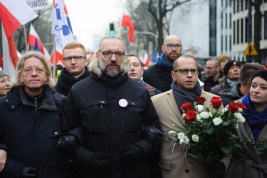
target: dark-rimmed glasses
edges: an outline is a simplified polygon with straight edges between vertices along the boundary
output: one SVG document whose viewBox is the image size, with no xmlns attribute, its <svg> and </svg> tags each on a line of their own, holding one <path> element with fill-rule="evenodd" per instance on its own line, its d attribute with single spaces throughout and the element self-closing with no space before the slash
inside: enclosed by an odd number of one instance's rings
<svg viewBox="0 0 267 178">
<path fill-rule="evenodd" d="M 125 53 L 121 51 L 115 51 L 115 52 L 107 50 L 107 51 L 100 52 L 102 53 L 104 57 L 110 58 L 113 54 L 117 57 L 115 58 L 122 58 L 123 57 Z"/>
<path fill-rule="evenodd" d="M 179 48 L 183 46 L 180 44 L 167 44 L 166 46 L 171 49 L 173 49 L 173 47 Z"/>
<path fill-rule="evenodd" d="M 189 70 L 191 74 L 194 75 L 198 74 L 198 69 L 189 69 L 191 70 L 187 69 L 178 69 L 174 71 L 175 73 L 179 71 L 182 75 L 187 75 L 189 72 Z"/>
<path fill-rule="evenodd" d="M 72 59 L 76 62 L 83 60 L 81 59 L 86 59 L 86 57 L 82 56 L 69 56 L 62 58 L 65 60 L 63 61 L 70 62 L 72 61 Z"/>
</svg>

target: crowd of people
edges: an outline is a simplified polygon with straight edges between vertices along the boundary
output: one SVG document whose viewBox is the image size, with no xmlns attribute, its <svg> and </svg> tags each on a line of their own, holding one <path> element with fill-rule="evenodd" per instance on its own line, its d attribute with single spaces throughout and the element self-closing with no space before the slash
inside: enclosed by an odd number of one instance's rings
<svg viewBox="0 0 267 178">
<path fill-rule="evenodd" d="M 247 63 L 243 65 L 224 54 L 206 61 L 204 74 L 202 76 L 195 57 L 183 53 L 182 40 L 176 35 L 167 36 L 162 45 L 162 53 L 158 58 L 156 64 L 144 71 L 144 66 L 140 59 L 135 54 L 126 54 L 124 41 L 118 36 L 110 35 L 101 39 L 98 52 L 88 59 L 85 48 L 81 43 L 73 42 L 66 45 L 62 52 L 64 66 L 56 82 L 52 77 L 51 69 L 47 59 L 40 52 L 32 51 L 26 52 L 20 59 L 15 70 L 15 80 L 11 82 L 9 77 L 4 70 L 0 70 L 0 178 L 19 178 L 23 177 L 50 178 L 179 178 L 245 177 L 252 178 L 262 178 L 267 177 L 267 150 L 261 147 L 253 146 L 244 146 L 240 149 L 232 150 L 232 156 L 208 165 L 191 154 L 186 155 L 182 147 L 174 146 L 172 142 L 159 142 L 160 138 L 165 138 L 170 130 L 185 131 L 185 125 L 180 106 L 187 102 L 193 104 L 196 97 L 202 96 L 206 98 L 204 108 L 211 108 L 210 99 L 215 96 L 221 97 L 223 101 L 220 110 L 227 106 L 230 101 L 240 100 L 248 109 L 242 114 L 246 120 L 245 124 L 238 127 L 238 136 L 244 139 L 250 132 L 254 143 L 266 144 L 267 120 L 267 72 L 262 64 L 254 63 Z"/>
</svg>

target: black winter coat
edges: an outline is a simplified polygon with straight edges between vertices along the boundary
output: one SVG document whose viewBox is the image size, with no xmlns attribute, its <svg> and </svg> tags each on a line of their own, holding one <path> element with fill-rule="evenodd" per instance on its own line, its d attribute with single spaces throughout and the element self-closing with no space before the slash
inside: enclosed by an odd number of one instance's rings
<svg viewBox="0 0 267 178">
<path fill-rule="evenodd" d="M 135 144 L 142 148 L 146 158 L 156 151 L 156 147 L 151 144 L 147 141 L 141 138 L 141 128 L 142 124 L 154 127 L 159 128 L 158 121 L 158 117 L 149 95 L 145 88 L 127 76 L 128 75 L 114 77 L 104 76 L 99 77 L 93 72 L 91 76 L 75 84 L 70 91 L 66 105 L 62 114 L 62 128 L 64 133 L 80 125 L 82 126 L 83 138 L 83 146 L 76 149 L 70 157 L 82 167 L 82 171 L 83 177 L 98 178 L 148 178 L 150 173 L 145 160 L 133 167 L 128 167 L 122 163 L 120 149 L 125 146 Z M 110 153 L 110 163 L 108 172 L 104 175 L 100 175 L 96 173 L 91 172 L 88 166 L 88 161 L 94 152 L 101 152 Z M 119 106 L 120 99 L 124 99 L 129 103 L 126 107 Z"/>
<path fill-rule="evenodd" d="M 37 170 L 37 178 L 68 178 L 68 170 L 64 162 L 64 156 L 56 146 L 61 133 L 60 120 L 60 112 L 62 105 L 62 100 L 64 96 L 57 93 L 48 86 L 45 86 L 42 94 L 37 98 L 32 98 L 26 93 L 22 87 L 16 87 L 12 88 L 8 95 L 0 99 L 0 109 L 1 113 L 0 118 L 0 139 L 1 143 L 5 144 L 7 148 L 7 154 L 8 158 L 5 167 L 1 173 L 0 171 L 0 177 L 7 178 L 19 178 L 23 168 L 26 167 L 35 167 Z"/>
<path fill-rule="evenodd" d="M 165 69 L 156 64 L 155 65 L 150 67 L 149 69 L 145 70 L 143 76 L 143 80 L 147 83 L 156 88 L 162 92 L 163 92 L 167 91 L 171 89 L 171 85 L 173 80 L 172 81 L 171 73 Z"/>
</svg>

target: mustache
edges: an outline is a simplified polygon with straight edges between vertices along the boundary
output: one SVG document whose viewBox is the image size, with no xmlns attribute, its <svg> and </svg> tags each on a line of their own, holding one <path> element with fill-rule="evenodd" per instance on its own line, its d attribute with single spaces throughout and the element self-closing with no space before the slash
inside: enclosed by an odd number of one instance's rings
<svg viewBox="0 0 267 178">
<path fill-rule="evenodd" d="M 121 67 L 116 63 L 118 62 L 115 62 L 107 64 L 107 66 L 105 67 L 114 66 Z"/>
</svg>

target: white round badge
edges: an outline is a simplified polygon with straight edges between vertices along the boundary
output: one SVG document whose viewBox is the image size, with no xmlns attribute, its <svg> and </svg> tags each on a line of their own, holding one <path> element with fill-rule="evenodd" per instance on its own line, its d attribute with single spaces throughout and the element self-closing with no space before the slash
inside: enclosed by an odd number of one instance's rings
<svg viewBox="0 0 267 178">
<path fill-rule="evenodd" d="M 119 105 L 122 107 L 126 107 L 128 104 L 127 100 L 123 99 L 120 99 L 119 101 Z"/>
</svg>

